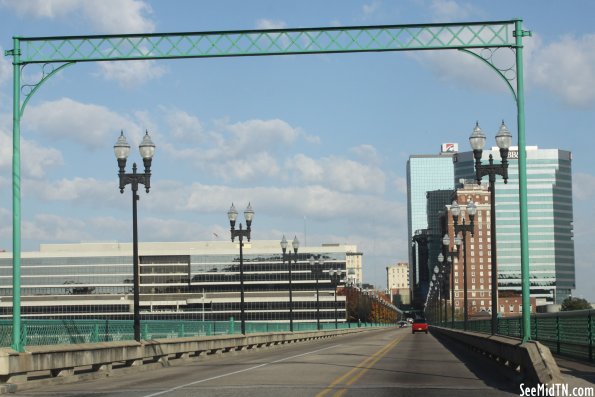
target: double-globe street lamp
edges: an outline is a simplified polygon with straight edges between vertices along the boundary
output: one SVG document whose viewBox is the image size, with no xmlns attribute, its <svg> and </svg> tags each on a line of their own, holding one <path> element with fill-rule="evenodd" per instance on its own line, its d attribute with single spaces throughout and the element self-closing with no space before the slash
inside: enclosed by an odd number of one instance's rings
<svg viewBox="0 0 595 397">
<path fill-rule="evenodd" d="M 235 225 L 238 214 L 233 202 L 227 214 L 230 222 L 231 241 L 234 242 L 236 236 L 239 240 L 240 264 L 239 263 L 240 276 L 240 303 L 241 333 L 245 336 L 245 314 L 244 291 L 243 255 L 243 240 L 245 236 L 249 243 L 251 236 L 251 225 L 253 218 L 254 212 L 250 204 L 250 202 L 244 212 L 244 216 L 246 221 L 246 229 L 243 229 L 240 222 L 238 231 L 235 229 Z"/>
<path fill-rule="evenodd" d="M 433 292 L 435 296 L 434 305 L 434 311 L 435 321 L 437 318 L 437 323 L 439 324 L 441 320 L 441 303 L 439 289 L 440 291 L 440 281 L 438 278 L 438 274 L 439 270 L 437 266 L 435 266 L 434 271 L 431 278 L 433 283 Z"/>
<path fill-rule="evenodd" d="M 442 323 L 442 319 L 444 316 L 444 323 L 447 319 L 447 282 L 446 268 L 440 260 L 440 257 L 438 257 L 439 265 L 435 265 L 434 272 L 437 278 L 438 283 L 437 288 L 439 303 L 439 322 Z M 444 300 L 444 310 L 442 310 L 442 300 Z"/>
<path fill-rule="evenodd" d="M 451 213 L 454 221 L 453 226 L 455 236 L 462 232 L 463 248 L 463 286 L 464 300 L 463 304 L 464 308 L 464 330 L 467 330 L 468 316 L 467 270 L 467 237 L 466 239 L 467 232 L 470 232 L 472 237 L 474 234 L 474 219 L 477 209 L 475 204 L 471 199 L 467 204 L 467 213 L 469 217 L 469 224 L 467 224 L 464 215 L 462 218 L 462 224 L 457 223 L 460 215 L 461 215 L 461 209 L 457 201 L 453 201 L 451 208 Z"/>
<path fill-rule="evenodd" d="M 446 260 L 448 264 L 448 269 L 450 277 L 451 311 L 451 327 L 454 328 L 455 309 L 454 300 L 454 288 L 455 284 L 454 275 L 454 262 L 455 256 L 458 260 L 460 250 L 461 242 L 461 238 L 457 235 L 454 240 L 455 246 L 455 251 L 450 251 L 450 236 L 447 234 L 445 234 L 442 240 L 443 245 L 445 250 Z M 441 252 L 438 257 L 438 262 L 443 263 L 445 255 L 444 256 Z M 446 302 L 445 304 L 445 310 L 446 308 Z"/>
<path fill-rule="evenodd" d="M 290 332 L 293 332 L 293 308 L 292 285 L 292 266 L 291 253 L 289 253 L 288 260 L 289 286 L 289 312 L 290 328 Z M 297 254 L 299 246 L 299 242 L 296 235 L 292 242 L 292 247 L 294 251 L 295 264 L 297 265 L 298 258 Z M 280 243 L 282 249 L 283 255 L 283 263 L 285 263 L 285 259 L 288 243 L 284 235 Z"/>
<path fill-rule="evenodd" d="M 144 185 L 147 193 L 150 191 L 150 180 L 151 174 L 150 170 L 153 156 L 155 152 L 155 146 L 150 137 L 147 131 L 139 147 L 139 151 L 143 160 L 145 171 L 141 174 L 137 174 L 137 165 L 133 162 L 132 173 L 126 173 L 125 170 L 127 160 L 130 150 L 130 146 L 127 142 L 122 131 L 120 136 L 114 146 L 114 152 L 118 163 L 119 171 L 119 189 L 122 194 L 126 185 L 130 184 L 132 193 L 133 223 L 133 317 L 134 339 L 140 342 L 140 308 L 139 275 L 138 241 L 137 218 L 138 184 Z"/>
<path fill-rule="evenodd" d="M 494 164 L 492 154 L 489 155 L 489 164 L 481 164 L 482 152 L 486 141 L 486 137 L 481 130 L 477 122 L 476 125 L 469 139 L 474 154 L 475 162 L 476 177 L 478 184 L 481 183 L 482 177 L 487 175 L 489 179 L 490 203 L 491 209 L 490 216 L 491 258 L 491 291 L 492 295 L 491 306 L 491 334 L 497 334 L 498 308 L 498 281 L 497 262 L 496 239 L 496 220 L 495 197 L 495 187 L 496 175 L 501 175 L 506 185 L 508 178 L 508 154 L 510 146 L 512 142 L 512 136 L 503 121 L 496 136 L 496 143 L 500 150 L 501 164 Z"/>
<path fill-rule="evenodd" d="M 317 330 L 320 330 L 320 311 L 319 290 L 319 280 L 323 273 L 322 266 L 323 266 L 323 262 L 321 259 L 317 260 L 312 256 L 309 259 L 311 273 L 315 276 L 316 288 L 316 312 Z"/>
</svg>

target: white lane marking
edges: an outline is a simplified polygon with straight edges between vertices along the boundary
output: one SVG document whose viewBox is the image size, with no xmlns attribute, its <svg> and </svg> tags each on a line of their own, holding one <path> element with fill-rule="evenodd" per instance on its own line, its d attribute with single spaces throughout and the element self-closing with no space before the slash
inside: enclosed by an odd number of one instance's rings
<svg viewBox="0 0 595 397">
<path fill-rule="evenodd" d="M 322 351 L 340 346 L 342 346 L 339 344 L 332 346 L 308 352 L 265 363 L 248 368 L 215 376 L 210 378 L 200 380 L 181 385 L 165 390 L 151 394 L 143 396 L 144 397 L 152 397 L 161 395 L 189 386 L 213 380 L 228 376 L 234 375 L 240 373 L 249 371 L 273 364 L 289 360 L 295 358 L 315 353 Z"/>
</svg>

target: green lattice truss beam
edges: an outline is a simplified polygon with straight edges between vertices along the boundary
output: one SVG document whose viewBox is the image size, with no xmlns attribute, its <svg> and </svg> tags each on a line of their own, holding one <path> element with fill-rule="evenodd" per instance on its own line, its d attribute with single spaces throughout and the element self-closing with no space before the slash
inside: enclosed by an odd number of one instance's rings
<svg viewBox="0 0 595 397">
<path fill-rule="evenodd" d="M 97 61 L 149 59 L 274 55 L 409 50 L 455 49 L 514 47 L 515 42 L 513 35 L 515 20 L 498 22 L 379 26 L 236 31 L 215 32 L 86 36 L 19 38 L 22 44 L 20 64 L 37 63 Z"/>
</svg>

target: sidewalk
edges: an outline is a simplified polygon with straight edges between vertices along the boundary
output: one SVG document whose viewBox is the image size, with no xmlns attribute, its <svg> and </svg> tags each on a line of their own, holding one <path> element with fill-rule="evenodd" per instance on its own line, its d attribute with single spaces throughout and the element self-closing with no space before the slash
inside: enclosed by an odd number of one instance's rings
<svg viewBox="0 0 595 397">
<path fill-rule="evenodd" d="M 570 387 L 588 387 L 595 388 L 595 364 L 580 361 L 576 361 L 565 357 L 555 356 L 556 361 L 562 374 L 566 380 Z"/>
</svg>

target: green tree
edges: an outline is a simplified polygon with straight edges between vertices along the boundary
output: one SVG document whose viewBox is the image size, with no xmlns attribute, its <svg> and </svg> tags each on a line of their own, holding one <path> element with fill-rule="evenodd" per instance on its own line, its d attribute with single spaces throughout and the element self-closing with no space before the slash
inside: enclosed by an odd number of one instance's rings
<svg viewBox="0 0 595 397">
<path fill-rule="evenodd" d="M 569 296 L 562 302 L 561 307 L 561 311 L 569 311 L 580 310 L 591 309 L 591 304 L 587 300 L 580 298 Z"/>
</svg>

